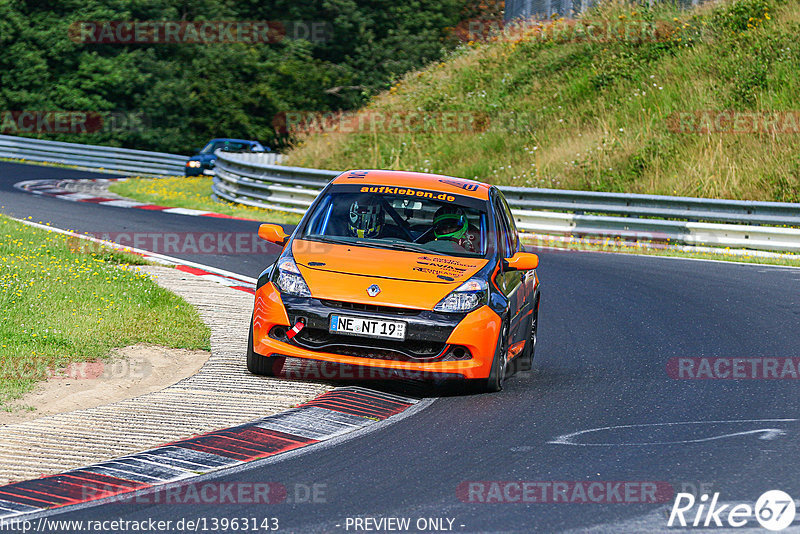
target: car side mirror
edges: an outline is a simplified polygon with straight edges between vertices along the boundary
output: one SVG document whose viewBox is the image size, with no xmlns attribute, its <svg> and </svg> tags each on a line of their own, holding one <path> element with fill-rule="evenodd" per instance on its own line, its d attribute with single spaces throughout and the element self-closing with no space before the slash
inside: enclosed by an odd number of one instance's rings
<svg viewBox="0 0 800 534">
<path fill-rule="evenodd" d="M 260 225 L 258 231 L 258 236 L 264 240 L 278 245 L 283 246 L 287 243 L 289 237 L 280 225 L 266 223 Z"/>
<path fill-rule="evenodd" d="M 523 252 L 517 252 L 510 258 L 505 259 L 505 265 L 508 270 L 523 271 L 535 269 L 539 263 L 539 259 L 536 254 Z"/>
</svg>

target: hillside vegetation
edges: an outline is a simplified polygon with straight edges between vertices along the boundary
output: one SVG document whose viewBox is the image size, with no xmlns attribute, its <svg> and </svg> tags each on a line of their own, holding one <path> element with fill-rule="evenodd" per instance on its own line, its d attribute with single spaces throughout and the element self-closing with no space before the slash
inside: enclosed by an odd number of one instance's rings
<svg viewBox="0 0 800 534">
<path fill-rule="evenodd" d="M 575 22 L 555 20 L 543 27 L 527 25 L 483 41 L 467 43 L 453 51 L 446 60 L 405 76 L 399 83 L 373 99 L 361 112 L 404 118 L 417 111 L 434 122 L 446 112 L 459 114 L 459 121 L 475 120 L 455 133 L 442 126 L 439 131 L 413 132 L 364 122 L 360 127 L 308 127 L 291 152 L 288 164 L 333 169 L 372 167 L 428 171 L 510 185 L 589 190 L 800 202 L 800 42 L 800 2 L 779 0 L 735 0 L 684 11 L 662 4 L 650 7 L 619 2 L 604 3 Z M 566 25 L 585 25 L 609 21 L 631 24 L 651 23 L 658 30 L 648 39 L 588 39 L 565 31 Z"/>
</svg>

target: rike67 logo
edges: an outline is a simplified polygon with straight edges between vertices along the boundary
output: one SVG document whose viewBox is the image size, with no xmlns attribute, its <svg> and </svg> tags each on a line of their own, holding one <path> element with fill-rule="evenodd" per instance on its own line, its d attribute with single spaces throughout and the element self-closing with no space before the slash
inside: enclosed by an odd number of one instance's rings
<svg viewBox="0 0 800 534">
<path fill-rule="evenodd" d="M 691 493 L 678 493 L 672 508 L 668 521 L 668 527 L 717 527 L 738 528 L 747 525 L 753 517 L 763 528 L 773 531 L 780 531 L 791 525 L 796 515 L 796 505 L 791 496 L 781 490 L 771 490 L 762 494 L 757 500 L 754 507 L 746 503 L 719 502 L 719 493 L 714 493 L 709 503 L 709 495 L 703 494 L 698 500 Z"/>
</svg>

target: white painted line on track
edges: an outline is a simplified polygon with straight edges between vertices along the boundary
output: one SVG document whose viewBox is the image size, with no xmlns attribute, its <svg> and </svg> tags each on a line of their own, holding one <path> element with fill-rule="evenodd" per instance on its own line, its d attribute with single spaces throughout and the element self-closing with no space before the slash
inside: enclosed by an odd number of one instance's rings
<svg viewBox="0 0 800 534">
<path fill-rule="evenodd" d="M 788 418 L 786 419 L 752 419 L 730 420 L 694 421 L 676 422 L 650 423 L 608 426 L 589 429 L 561 435 L 547 444 L 579 446 L 629 446 L 652 445 L 683 444 L 704 442 L 743 435 L 762 434 L 758 439 L 771 440 L 786 434 L 784 429 L 764 428 L 724 434 L 696 439 L 665 441 L 639 442 L 597 443 L 577 443 L 574 438 L 586 434 L 611 430 L 659 427 L 671 427 L 685 425 L 739 424 L 752 423 L 798 422 L 798 419 Z"/>
<path fill-rule="evenodd" d="M 184 208 L 168 208 L 160 211 L 164 213 L 187 215 L 204 215 L 212 212 L 207 211 L 203 210 L 199 210 Z"/>
<path fill-rule="evenodd" d="M 125 200 L 111 200 L 109 201 L 99 202 L 98 205 L 118 207 L 128 208 L 147 205 L 147 204 L 135 201 Z"/>
<path fill-rule="evenodd" d="M 96 196 L 94 195 L 83 193 L 72 193 L 68 194 L 60 195 L 58 198 L 71 201 L 78 201 L 91 198 L 96 198 Z"/>
</svg>

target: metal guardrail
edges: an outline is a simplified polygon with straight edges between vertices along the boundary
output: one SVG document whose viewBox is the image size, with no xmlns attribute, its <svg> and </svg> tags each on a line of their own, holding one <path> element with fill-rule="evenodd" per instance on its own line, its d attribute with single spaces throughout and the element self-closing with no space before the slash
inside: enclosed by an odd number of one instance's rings
<svg viewBox="0 0 800 534">
<path fill-rule="evenodd" d="M 277 165 L 284 159 L 284 155 L 276 152 L 254 152 L 238 153 L 234 152 L 237 159 L 248 163 L 252 163 L 270 165 Z M 214 153 L 219 154 L 219 150 Z"/>
<path fill-rule="evenodd" d="M 510 187 L 501 187 L 520 230 L 534 233 L 594 237 L 624 238 L 683 244 L 800 252 L 800 229 L 786 226 L 800 226 L 800 204 L 788 203 L 707 199 L 699 198 Z M 239 154 L 219 154 L 212 192 L 218 197 L 232 202 L 293 213 L 303 213 L 325 185 L 340 173 L 335 171 L 261 164 Z"/>
<path fill-rule="evenodd" d="M 183 175 L 185 163 L 188 157 L 183 155 L 90 145 L 37 139 L 4 135 L 0 135 L 0 157 L 19 159 L 41 162 L 50 162 L 89 168 L 142 174 L 163 175 Z"/>
<path fill-rule="evenodd" d="M 302 214 L 309 207 L 320 191 L 327 183 L 340 173 L 333 171 L 264 164 L 253 161 L 249 154 L 234 154 L 218 153 L 212 189 L 214 194 L 218 197 L 231 202 L 281 211 Z"/>
</svg>

